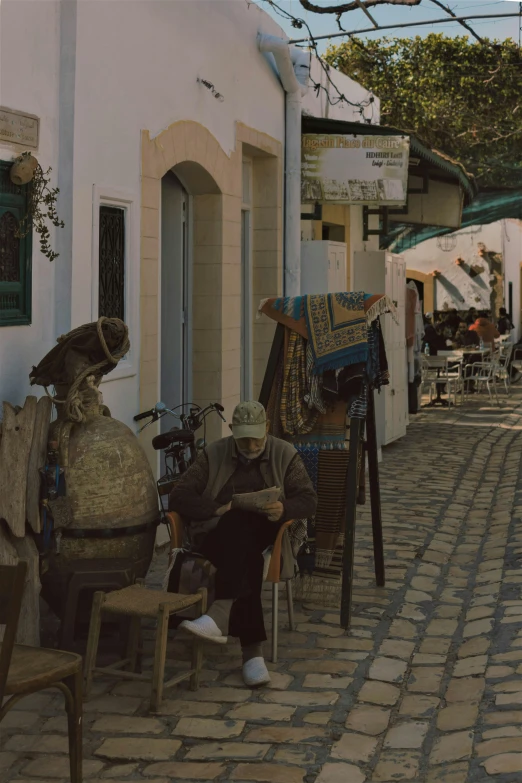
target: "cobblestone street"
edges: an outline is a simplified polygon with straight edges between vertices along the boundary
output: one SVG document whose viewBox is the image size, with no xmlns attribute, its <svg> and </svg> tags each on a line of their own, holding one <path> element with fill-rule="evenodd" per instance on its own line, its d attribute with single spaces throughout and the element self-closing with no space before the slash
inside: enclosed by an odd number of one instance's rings
<svg viewBox="0 0 522 783">
<path fill-rule="evenodd" d="M 249 691 L 241 682 L 239 646 L 206 648 L 202 687 L 193 694 L 182 685 L 167 692 L 160 715 L 148 714 L 148 685 L 97 680 L 84 717 L 84 777 L 90 781 L 249 781 L 281 783 L 350 783 L 408 781 L 419 783 L 467 783 L 494 780 L 500 783 L 520 783 L 522 776 L 522 475 L 522 394 L 516 390 L 500 409 L 475 400 L 463 410 L 428 409 L 412 419 L 405 438 L 386 449 L 380 466 L 387 584 L 385 589 L 375 589 L 369 504 L 359 509 L 356 536 L 356 573 L 353 623 L 347 636 L 338 625 L 338 612 L 314 606 L 296 606 L 297 631 L 288 632 L 284 596 L 280 599 L 280 660 L 273 668 L 271 688 Z M 0 738 L 0 780 L 60 783 L 69 780 L 66 725 L 62 695 L 49 691 L 21 701 L 2 723 Z M 170 667 L 186 666 L 191 652 L 185 637 L 179 634 L 171 640 Z"/>
</svg>

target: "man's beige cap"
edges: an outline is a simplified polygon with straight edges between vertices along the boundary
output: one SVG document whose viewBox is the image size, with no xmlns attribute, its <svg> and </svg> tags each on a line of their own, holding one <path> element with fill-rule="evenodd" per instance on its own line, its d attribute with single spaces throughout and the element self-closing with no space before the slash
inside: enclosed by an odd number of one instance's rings
<svg viewBox="0 0 522 783">
<path fill-rule="evenodd" d="M 232 433 L 235 439 L 249 438 L 258 439 L 264 438 L 266 431 L 266 425 L 267 421 L 265 409 L 261 403 L 254 401 L 246 401 L 238 404 L 233 412 L 232 421 Z"/>
</svg>

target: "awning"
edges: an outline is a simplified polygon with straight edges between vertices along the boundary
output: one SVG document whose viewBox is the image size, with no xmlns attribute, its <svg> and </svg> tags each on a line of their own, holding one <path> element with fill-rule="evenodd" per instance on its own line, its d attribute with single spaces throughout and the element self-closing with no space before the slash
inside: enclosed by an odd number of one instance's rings
<svg viewBox="0 0 522 783">
<path fill-rule="evenodd" d="M 512 190 L 490 190 L 479 193 L 473 202 L 464 207 L 462 217 L 461 229 L 477 225 L 486 225 L 506 218 L 510 218 L 522 220 L 522 188 Z M 402 224 L 395 227 L 386 237 L 382 237 L 380 244 L 381 248 L 397 253 L 413 248 L 426 240 L 454 232 L 450 229 L 431 226 L 415 226 Z"/>
<path fill-rule="evenodd" d="M 453 160 L 445 154 L 432 149 L 427 146 L 409 132 L 392 127 L 303 116 L 302 121 L 302 132 L 310 134 L 331 134 L 397 135 L 408 136 L 410 140 L 410 156 L 409 175 L 417 177 L 429 177 L 429 179 L 460 185 L 465 197 L 465 204 L 469 203 L 476 197 L 478 190 L 473 175 L 469 174 L 459 162 Z"/>
</svg>

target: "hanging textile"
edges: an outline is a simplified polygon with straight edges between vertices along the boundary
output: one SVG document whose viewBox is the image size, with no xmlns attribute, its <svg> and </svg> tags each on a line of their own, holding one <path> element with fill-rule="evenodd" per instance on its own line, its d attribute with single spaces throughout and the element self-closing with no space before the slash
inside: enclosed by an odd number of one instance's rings
<svg viewBox="0 0 522 783">
<path fill-rule="evenodd" d="M 277 423 L 277 400 L 285 437 L 296 447 L 318 494 L 318 505 L 315 518 L 308 521 L 308 541 L 297 556 L 300 572 L 296 582 L 296 598 L 326 605 L 339 606 L 342 589 L 342 565 L 346 514 L 347 474 L 350 457 L 347 439 L 347 418 L 366 420 L 370 393 L 389 383 L 388 363 L 379 318 L 382 313 L 396 311 L 386 296 L 356 293 L 269 299 L 261 303 L 259 310 L 286 327 L 283 372 L 278 364 L 269 400 L 269 415 L 272 422 Z M 354 457 L 358 462 L 358 484 L 348 491 L 355 492 L 358 505 L 365 502 L 363 443 Z"/>
<path fill-rule="evenodd" d="M 407 355 L 408 377 L 408 389 L 409 413 L 413 414 L 417 413 L 419 404 L 418 395 L 418 390 L 421 380 L 421 353 L 424 330 L 421 305 L 417 287 L 414 281 L 410 281 L 406 287 L 408 311 L 407 312 Z"/>
<path fill-rule="evenodd" d="M 368 338 L 369 350 L 369 355 L 367 367 L 368 379 L 371 386 L 378 391 L 385 385 L 389 385 L 390 379 L 386 351 L 379 317 L 372 324 L 369 330 Z"/>
<path fill-rule="evenodd" d="M 314 409 L 310 409 L 305 401 L 305 397 L 309 391 L 307 384 L 306 342 L 296 331 L 290 331 L 284 371 L 284 378 L 281 399 L 280 416 L 283 432 L 291 436 L 310 432 L 318 418 L 319 412 Z"/>
<path fill-rule="evenodd" d="M 310 343 L 314 356 L 314 373 L 320 374 L 329 369 L 339 369 L 358 362 L 366 362 L 368 354 L 367 325 L 364 307 L 364 292 L 312 295 L 305 297 L 305 314 Z"/>
<path fill-rule="evenodd" d="M 346 491 L 346 478 L 350 456 L 348 451 L 340 452 L 319 451 L 318 492 L 318 505 L 316 513 L 315 524 L 309 534 L 308 547 L 310 553 L 299 559 L 300 572 L 296 579 L 295 588 L 296 600 L 309 601 L 323 605 L 338 606 L 341 600 L 342 580 L 342 563 L 344 544 L 345 507 Z M 357 459 L 360 460 L 358 494 L 364 494 L 364 465 L 362 447 Z"/>
<path fill-rule="evenodd" d="M 305 296 L 288 298 L 268 298 L 261 301 L 258 310 L 258 319 L 263 314 L 297 332 L 306 339 L 310 339 L 305 316 Z M 397 322 L 396 309 L 390 298 L 384 294 L 364 294 L 364 311 L 368 326 L 372 323 L 381 315 L 389 312 Z"/>
<path fill-rule="evenodd" d="M 318 504 L 316 514 L 316 539 L 315 568 L 327 567 L 331 561 L 335 547 L 343 542 L 344 532 L 344 517 L 346 490 L 346 478 L 350 456 L 349 451 L 323 451 L 319 452 L 318 471 Z"/>
<path fill-rule="evenodd" d="M 317 492 L 318 476 L 319 450 L 318 445 L 302 444 L 293 441 L 293 444 L 301 458 L 306 469 L 309 477 L 312 482 L 314 488 Z"/>
<path fill-rule="evenodd" d="M 313 427 L 308 433 L 292 437 L 291 441 L 296 448 L 305 446 L 314 447 L 320 450 L 344 450 L 346 447 L 346 403 L 340 399 L 335 405 L 329 407 L 325 414 L 318 416 Z"/>
<path fill-rule="evenodd" d="M 405 321 L 406 327 L 406 343 L 407 347 L 412 347 L 414 343 L 415 333 L 415 313 L 418 300 L 418 293 L 414 282 L 410 281 L 406 287 L 406 317 Z"/>
<path fill-rule="evenodd" d="M 323 396 L 323 376 L 315 374 L 313 372 L 314 356 L 308 340 L 306 348 L 307 383 L 309 390 L 305 395 L 304 399 L 310 409 L 314 409 L 322 414 L 326 413 L 327 408 Z"/>
</svg>

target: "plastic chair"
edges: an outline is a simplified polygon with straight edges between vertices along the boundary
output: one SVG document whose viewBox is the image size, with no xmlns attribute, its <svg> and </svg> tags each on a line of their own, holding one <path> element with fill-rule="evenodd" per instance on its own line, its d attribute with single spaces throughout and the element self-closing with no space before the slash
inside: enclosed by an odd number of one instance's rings
<svg viewBox="0 0 522 783">
<path fill-rule="evenodd" d="M 446 361 L 444 370 L 440 377 L 446 383 L 448 391 L 448 402 L 451 407 L 451 396 L 453 396 L 455 407 L 457 404 L 457 394 L 460 393 L 462 405 L 464 401 L 464 391 L 462 365 L 462 360 L 457 362 L 453 359 L 446 357 Z M 449 366 L 450 362 L 453 366 Z"/>
<path fill-rule="evenodd" d="M 428 358 L 424 355 L 422 355 L 421 376 L 421 393 L 425 393 L 427 387 L 429 391 L 430 404 L 432 401 L 433 392 L 435 389 L 437 378 L 437 370 L 430 367 Z"/>
<path fill-rule="evenodd" d="M 466 381 L 472 381 L 475 383 L 477 392 L 481 392 L 481 388 L 486 387 L 491 402 L 493 401 L 492 390 L 494 391 L 497 404 L 500 404 L 498 396 L 496 381 L 499 369 L 498 360 L 494 359 L 489 362 L 477 362 L 472 364 L 470 373 L 466 377 Z M 467 395 L 467 387 L 465 392 Z"/>
<path fill-rule="evenodd" d="M 69 750 L 71 783 L 82 783 L 82 659 L 79 655 L 58 650 L 14 644 L 19 619 L 24 588 L 27 563 L 21 562 L 14 566 L 0 566 L 0 624 L 6 626 L 3 641 L 0 646 L 0 723 L 11 708 L 25 696 L 49 688 L 58 688 L 64 695 L 68 721 Z M 3 703 L 6 696 L 10 697 Z"/>
<path fill-rule="evenodd" d="M 509 395 L 511 382 L 511 359 L 515 345 L 512 343 L 505 342 L 501 348 L 498 366 L 497 379 L 504 384 L 506 394 Z"/>
<path fill-rule="evenodd" d="M 281 557 L 283 536 L 294 520 L 290 520 L 282 525 L 275 542 L 271 550 L 268 570 L 264 581 L 272 584 L 272 624 L 271 657 L 272 662 L 277 662 L 278 650 L 278 623 L 279 601 L 279 585 L 282 580 L 286 582 L 288 615 L 290 631 L 295 629 L 292 584 L 292 579 L 281 580 Z M 165 517 L 170 529 L 171 552 L 177 549 L 183 549 L 186 538 L 184 524 L 180 515 L 175 512 L 166 512 Z"/>
<path fill-rule="evenodd" d="M 451 407 L 453 395 L 453 403 L 456 407 L 458 392 L 461 396 L 461 404 L 463 401 L 463 394 L 464 392 L 462 374 L 462 362 L 451 357 L 437 356 L 423 357 L 422 370 L 423 385 L 429 382 L 430 405 L 433 401 L 433 390 L 441 386 L 446 386 L 448 397 L 448 407 Z M 456 365 L 449 368 L 449 363 Z M 437 395 L 438 402 L 440 395 Z"/>
</svg>

